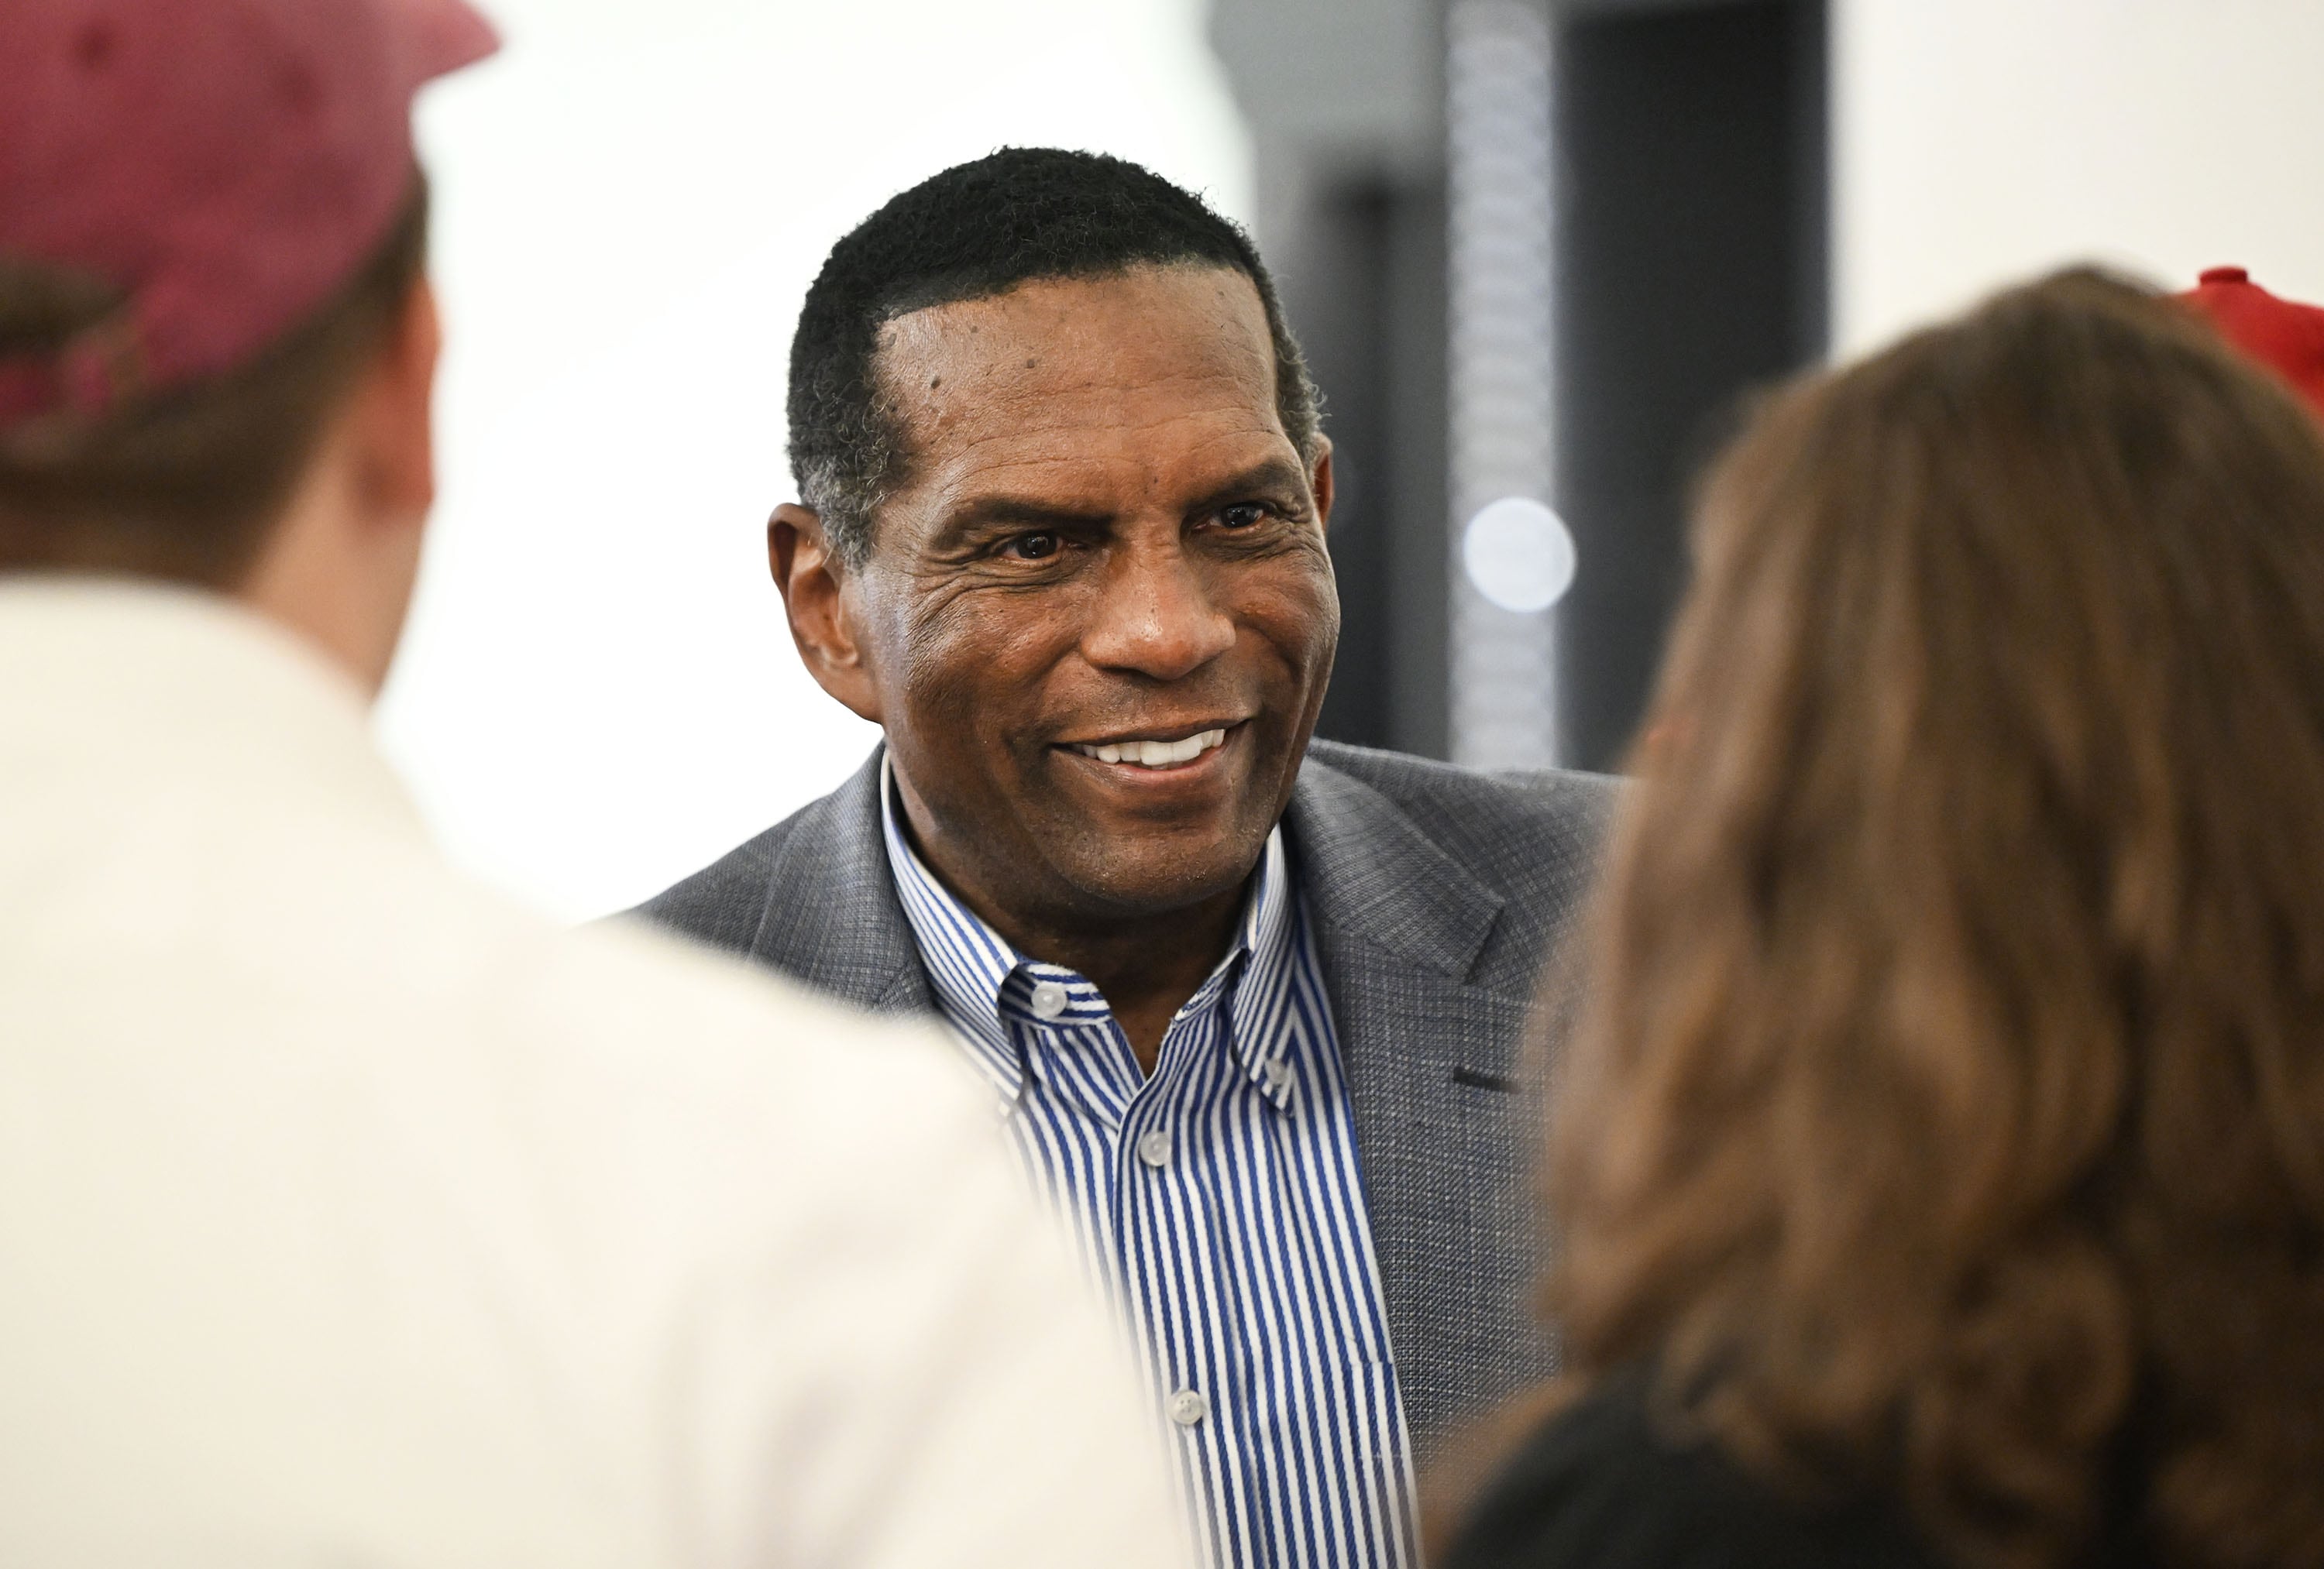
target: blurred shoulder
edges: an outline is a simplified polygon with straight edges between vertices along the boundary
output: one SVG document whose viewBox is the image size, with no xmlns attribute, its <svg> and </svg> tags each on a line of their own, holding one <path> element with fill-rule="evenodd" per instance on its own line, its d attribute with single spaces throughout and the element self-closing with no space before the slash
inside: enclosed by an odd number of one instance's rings
<svg viewBox="0 0 2324 1569">
<path fill-rule="evenodd" d="M 781 1561 L 880 1564 L 1045 1563 L 1051 1540 L 1089 1545 L 1092 1562 L 1172 1569 L 1175 1525 L 1125 1356 L 1058 1234 L 1010 1161 L 993 1096 L 934 1023 L 866 1015 L 774 975 L 631 921 L 567 931 L 515 919 L 490 944 L 469 996 L 475 1063 L 459 1084 L 520 1146 L 524 1214 L 552 1216 L 568 1297 L 597 1341 L 623 1338 L 653 1360 L 663 1411 L 687 1411 L 706 1512 L 723 1534 L 706 1562 Z M 769 1494 L 767 1454 L 803 1455 Z M 996 1452 L 1024 1463 L 994 1473 Z"/>
<path fill-rule="evenodd" d="M 374 895 L 367 943 L 332 944 L 330 962 L 288 967 L 317 1014 L 352 995 L 367 997 L 366 1018 L 347 1041 L 382 1081 L 490 1115 L 475 1126 L 478 1144 L 514 1137 L 540 1181 L 579 1202 L 609 1198 L 608 1224 L 635 1207 L 618 1196 L 623 1183 L 716 1197 L 673 1209 L 695 1221 L 749 1225 L 927 1200 L 948 1168 L 982 1163 L 995 1119 L 961 1054 L 927 1023 L 872 1017 L 767 970 L 627 919 L 572 929 L 420 856 L 347 878 Z"/>
<path fill-rule="evenodd" d="M 762 1142 L 774 1127 L 817 1150 L 895 1149 L 945 1123 L 979 1142 L 989 1141 L 991 1118 L 957 1051 L 926 1023 L 876 1018 L 775 973 L 678 939 L 644 922 L 619 920 L 539 934 L 526 959 L 508 967 L 500 1004 L 520 1039 L 552 1042 L 617 1084 L 658 1086 L 652 1096 L 687 1096 L 687 1116 L 727 1128 L 744 1142 Z M 941 1164 L 945 1152 L 930 1151 L 930 1162 Z"/>
<path fill-rule="evenodd" d="M 1941 1569 L 1895 1509 L 1878 1501 L 1826 1508 L 1793 1501 L 1742 1472 L 1711 1445 L 1666 1435 L 1649 1405 L 1645 1375 L 1635 1372 L 1611 1379 L 1546 1420 L 1512 1456 L 1473 1511 L 1445 1564 L 1451 1569 Z"/>
</svg>

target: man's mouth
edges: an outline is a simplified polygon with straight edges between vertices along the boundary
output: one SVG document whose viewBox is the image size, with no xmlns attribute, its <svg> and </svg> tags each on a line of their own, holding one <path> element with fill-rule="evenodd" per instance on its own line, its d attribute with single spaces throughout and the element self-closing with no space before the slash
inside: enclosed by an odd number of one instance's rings
<svg viewBox="0 0 2324 1569">
<path fill-rule="evenodd" d="M 1157 769 L 1185 766 L 1223 744 L 1229 731 L 1227 727 L 1203 730 L 1177 739 L 1129 739 L 1096 744 L 1073 743 L 1073 749 L 1098 762 Z"/>
</svg>

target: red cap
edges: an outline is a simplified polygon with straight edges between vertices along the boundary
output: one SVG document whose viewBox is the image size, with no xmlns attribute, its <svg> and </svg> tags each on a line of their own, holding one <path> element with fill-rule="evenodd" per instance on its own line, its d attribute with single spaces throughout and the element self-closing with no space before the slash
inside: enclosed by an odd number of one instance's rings
<svg viewBox="0 0 2324 1569">
<path fill-rule="evenodd" d="M 122 309 L 56 352 L 0 358 L 0 429 L 53 412 L 97 415 L 124 397 L 214 376 L 244 364 L 324 304 L 383 241 L 415 178 L 410 106 L 420 85 L 494 50 L 494 31 L 462 0 L 0 0 L 0 257 L 82 271 L 125 291 Z"/>
<path fill-rule="evenodd" d="M 2224 266 L 2206 270 L 2200 275 L 2199 287 L 2178 297 L 2207 317 L 2225 338 L 2283 377 L 2320 414 L 2324 414 L 2324 308 L 2284 300 L 2250 281 L 2245 268 Z"/>
</svg>

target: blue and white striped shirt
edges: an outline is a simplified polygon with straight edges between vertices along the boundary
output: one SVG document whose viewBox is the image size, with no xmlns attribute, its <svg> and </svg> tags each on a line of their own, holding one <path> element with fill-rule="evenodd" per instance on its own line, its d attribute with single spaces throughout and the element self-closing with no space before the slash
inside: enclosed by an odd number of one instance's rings
<svg viewBox="0 0 2324 1569">
<path fill-rule="evenodd" d="M 1211 1560 L 1223 1569 L 1416 1569 L 1408 1445 L 1391 1356 L 1336 1037 L 1314 950 L 1279 828 L 1270 835 L 1231 951 L 1167 1027 L 1153 1077 L 1145 1077 L 1101 992 L 1076 971 L 1028 959 L 947 890 L 910 848 L 883 768 L 885 839 L 895 883 L 944 1015 L 997 1092 L 1018 1152 L 1033 1180 L 1071 1221 L 1084 1259 L 1135 1325 L 1173 1440 L 1183 1487 Z"/>
</svg>

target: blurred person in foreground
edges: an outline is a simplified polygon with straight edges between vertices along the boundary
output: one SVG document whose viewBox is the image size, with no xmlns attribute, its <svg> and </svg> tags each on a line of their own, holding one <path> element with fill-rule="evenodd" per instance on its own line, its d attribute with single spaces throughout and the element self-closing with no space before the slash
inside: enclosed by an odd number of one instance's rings
<svg viewBox="0 0 2324 1569">
<path fill-rule="evenodd" d="M 1189 193 L 1129 162 L 1086 153 L 1018 148 L 945 170 L 893 198 L 836 244 L 804 303 L 789 362 L 789 451 L 801 500 L 771 518 L 769 557 L 803 662 L 829 694 L 883 728 L 884 742 L 849 784 L 648 904 L 649 917 L 868 1006 L 940 1015 L 988 1082 L 1033 1179 L 1076 1222 L 1093 1271 L 1114 1281 L 1144 1335 L 1153 1387 L 1214 1563 L 1324 1569 L 1412 1563 L 1409 1451 L 1550 1369 L 1548 1339 L 1522 1309 L 1540 1261 L 1522 1188 L 1536 1137 L 1516 1061 L 1540 965 L 1592 869 L 1609 783 L 1565 774 L 1491 775 L 1310 739 L 1336 649 L 1340 613 L 1326 542 L 1333 451 L 1268 272 L 1247 236 Z"/>
<path fill-rule="evenodd" d="M 2324 430 L 2281 383 L 2222 344 L 2188 311 L 2096 274 L 2074 272 L 2001 296 L 1967 317 L 1776 396 L 1711 475 L 1697 509 L 1696 583 L 1682 613 L 1592 932 L 1585 1011 L 1565 1063 L 1550 1161 L 1563 1250 L 1548 1300 L 1568 1335 L 1565 1403 L 1511 1453 L 1447 1566 L 2284 1565 L 2324 1564 Z"/>
<path fill-rule="evenodd" d="M 398 641 L 432 494 L 429 399 L 438 344 L 407 112 L 420 82 L 490 51 L 490 31 L 456 0 L 11 0 L 0 14 L 0 1561 L 14 1565 L 1173 1565 L 1181 1531 L 1111 1330 L 991 1134 L 990 1111 L 933 1031 L 880 1024 L 640 932 L 563 933 L 449 871 L 369 739 L 365 711 Z"/>
</svg>

